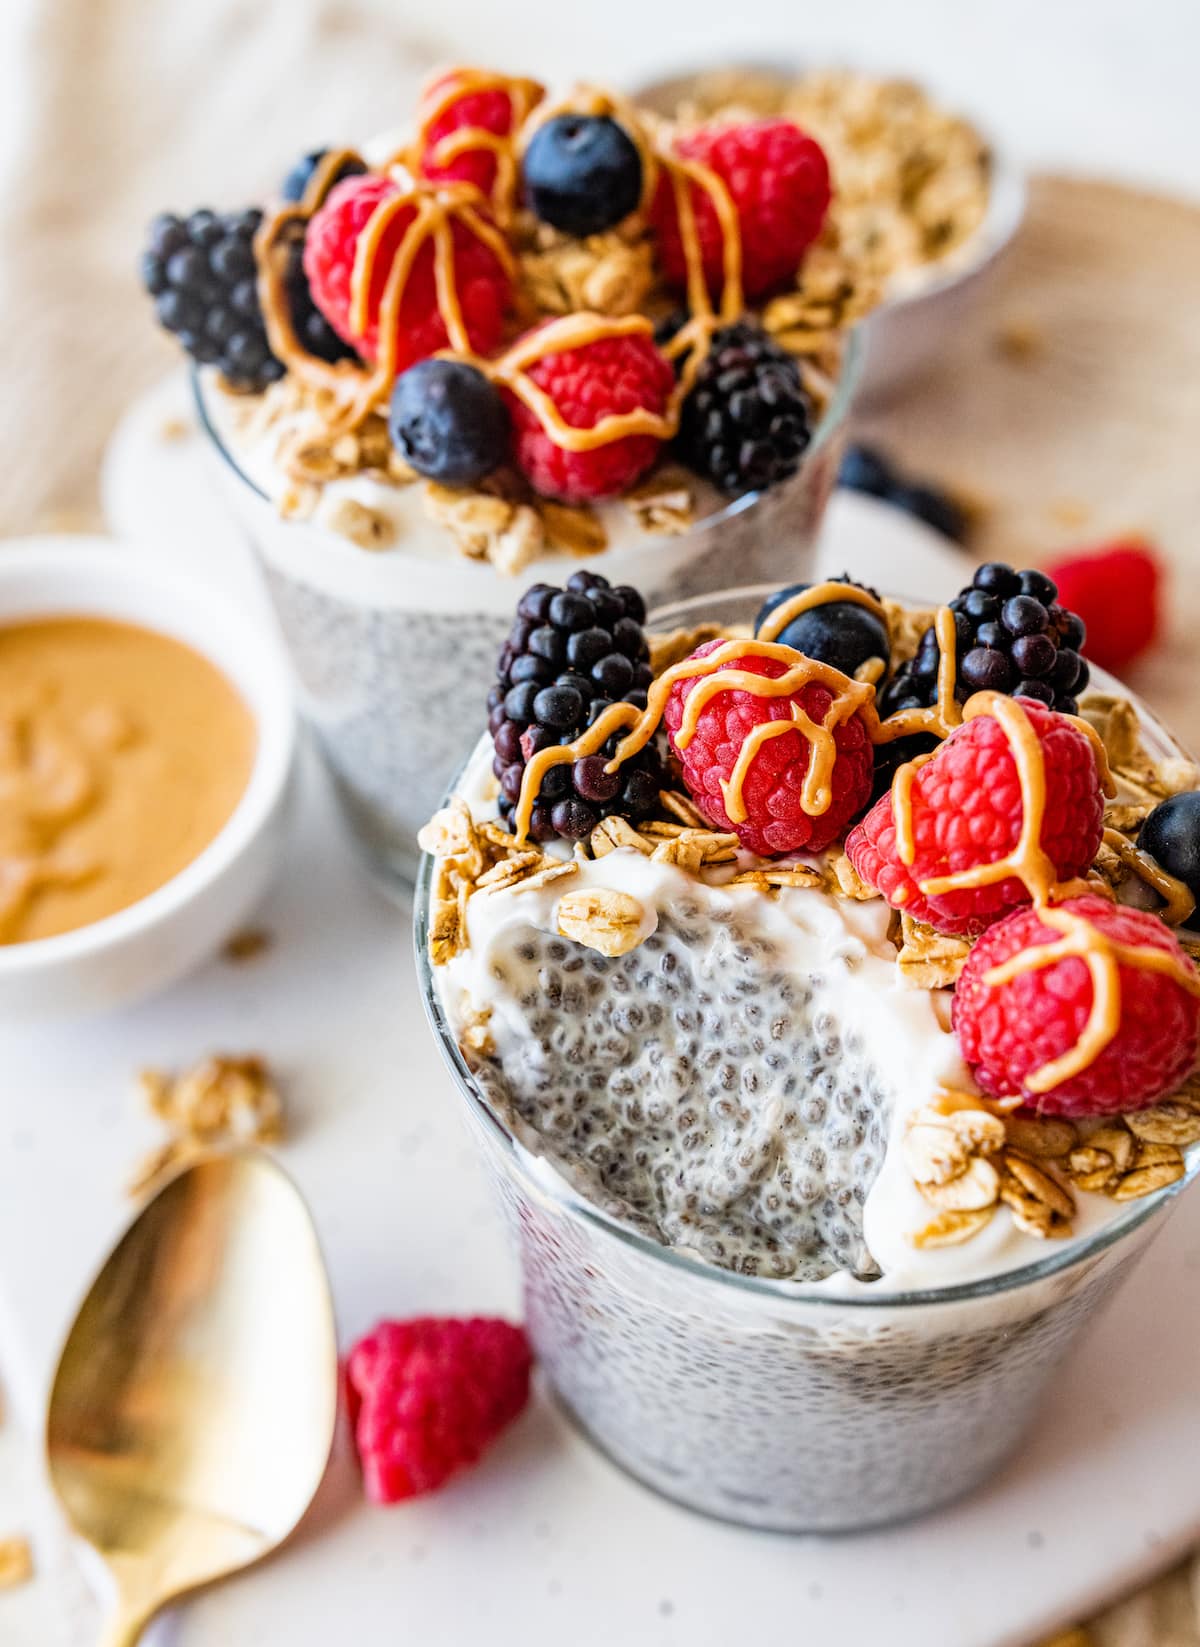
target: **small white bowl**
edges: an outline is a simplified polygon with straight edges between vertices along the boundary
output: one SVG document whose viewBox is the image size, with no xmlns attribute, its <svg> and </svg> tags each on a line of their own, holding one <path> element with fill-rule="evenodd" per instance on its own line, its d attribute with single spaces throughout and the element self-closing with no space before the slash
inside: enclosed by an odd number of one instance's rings
<svg viewBox="0 0 1200 1647">
<path fill-rule="evenodd" d="M 903 392 L 936 358 L 938 349 L 980 299 L 988 274 L 1014 237 L 1026 213 L 1027 189 L 1024 173 L 996 143 L 987 127 L 969 113 L 965 114 L 988 148 L 991 159 L 988 202 L 982 222 L 969 238 L 942 258 L 900 273 L 888 286 L 882 302 L 861 327 L 866 352 L 855 405 L 858 409 L 881 404 Z M 768 84 L 788 84 L 806 67 L 782 53 L 770 63 L 754 62 L 709 67 L 650 81 L 633 91 L 634 102 L 666 115 L 713 77 L 744 74 Z M 931 88 L 943 103 L 953 105 L 937 88 Z"/>
<path fill-rule="evenodd" d="M 107 618 L 136 624 L 185 642 L 212 662 L 240 692 L 257 724 L 258 744 L 249 782 L 231 817 L 211 843 L 174 878 L 128 908 L 79 929 L 48 938 L 0 946 L 0 1019 L 60 1018 L 107 1010 L 158 991 L 210 956 L 232 934 L 264 892 L 279 861 L 296 749 L 296 733 L 290 681 L 274 636 L 247 622 L 239 610 L 135 553 L 124 553 L 106 538 L 44 537 L 0 544 L 0 625 L 31 617 L 63 615 Z"/>
</svg>

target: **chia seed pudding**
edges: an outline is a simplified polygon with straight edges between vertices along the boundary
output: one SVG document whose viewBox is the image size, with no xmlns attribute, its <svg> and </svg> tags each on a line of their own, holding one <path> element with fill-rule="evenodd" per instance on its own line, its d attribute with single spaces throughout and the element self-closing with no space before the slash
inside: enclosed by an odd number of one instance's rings
<svg viewBox="0 0 1200 1647">
<path fill-rule="evenodd" d="M 793 663 L 786 640 L 768 644 L 763 588 L 693 600 L 662 619 L 687 628 L 652 644 L 649 704 L 611 715 L 630 739 L 658 712 L 664 781 L 658 805 L 640 814 L 600 800 L 575 733 L 576 797 L 551 812 L 575 837 L 563 841 L 501 781 L 504 709 L 429 830 L 416 919 L 427 1008 L 508 1217 L 522 1266 L 529 1333 L 555 1391 L 581 1426 L 621 1466 L 682 1504 L 753 1527 L 844 1531 L 911 1516 L 967 1492 L 1017 1447 L 1062 1356 L 1154 1237 L 1175 1193 L 1200 1167 L 1192 936 L 1171 931 L 1189 913 L 1187 888 L 1169 866 L 1131 850 L 1134 836 L 1166 795 L 1196 786 L 1197 769 L 1116 683 L 1094 681 L 1083 707 L 1092 730 L 1023 696 L 958 700 L 943 668 L 930 716 L 944 716 L 937 753 L 870 806 L 870 775 L 832 841 L 796 810 L 775 806 L 818 844 L 768 856 L 745 847 L 765 791 L 745 776 L 746 818 L 730 781 L 704 786 L 704 759 L 736 767 L 737 749 L 708 736 L 705 717 L 715 711 L 744 738 L 763 699 L 748 686 L 747 662 L 760 655 L 809 685 L 830 666 L 811 656 L 864 631 L 849 606 L 881 613 L 889 634 L 886 673 L 908 683 L 927 628 L 953 638 L 954 625 L 889 604 L 845 581 L 808 596 L 826 615 Z M 871 882 L 872 818 L 909 792 L 918 841 L 931 774 L 991 734 L 985 722 L 1009 727 L 1012 739 L 1066 735 L 1094 796 L 1098 841 L 1105 749 L 1114 774 L 1086 894 L 1015 903 L 956 935 L 941 903 L 927 923 L 900 914 Z M 1000 1089 L 996 1045 L 971 1036 L 972 991 L 991 990 L 989 1012 L 1004 1012 L 1013 981 L 983 956 L 1036 910 L 1047 923 L 1087 923 L 1099 957 L 1110 925 L 1130 921 L 1143 947 L 1120 949 L 1118 1013 L 1107 1049 L 1039 1093 L 1040 1055 L 1012 1093 Z M 1112 1098 L 1086 1083 L 1146 1031 L 1131 1021 L 1144 964 L 1172 995 L 1185 1026 L 1145 1055 L 1159 1061 L 1159 1087 Z M 678 711 L 703 675 L 716 676 L 689 743 Z M 846 685 L 871 730 L 878 764 L 888 747 L 887 720 Z M 525 748 L 526 788 L 562 769 L 529 753 Z M 1067 754 L 1044 774 L 1049 819 Z M 599 824 L 580 834 L 579 785 Z M 1035 783 L 1022 777 L 1022 806 L 1043 804 Z M 850 739 L 833 764 L 859 758 Z"/>
<path fill-rule="evenodd" d="M 308 712 L 367 860 L 388 884 L 411 884 L 416 837 L 469 743 L 474 693 L 484 691 L 516 579 L 553 578 L 565 558 L 664 602 L 719 588 L 732 554 L 749 577 L 784 578 L 804 569 L 834 480 L 858 367 L 851 329 L 878 301 L 878 279 L 831 214 L 831 173 L 821 144 L 786 114 L 755 120 L 732 106 L 700 121 L 667 120 L 608 90 L 583 86 L 560 98 L 525 77 L 462 66 L 435 76 L 423 91 L 406 134 L 302 156 L 281 182 L 278 198 L 232 213 L 162 214 L 151 227 L 141 269 L 159 321 L 194 360 L 198 404 L 232 508 L 262 560 Z"/>
</svg>

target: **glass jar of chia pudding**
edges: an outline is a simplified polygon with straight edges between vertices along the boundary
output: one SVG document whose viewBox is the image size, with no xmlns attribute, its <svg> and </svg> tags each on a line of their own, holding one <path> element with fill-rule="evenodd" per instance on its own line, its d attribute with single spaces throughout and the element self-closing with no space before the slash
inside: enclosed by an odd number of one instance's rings
<svg viewBox="0 0 1200 1647">
<path fill-rule="evenodd" d="M 747 1526 L 784 1531 L 848 1532 L 929 1512 L 977 1486 L 1017 1448 L 1065 1354 L 1161 1231 L 1175 1194 L 1200 1172 L 1200 1146 L 1191 1146 L 1176 1182 L 1143 1197 L 1084 1212 L 1067 1240 L 1008 1240 L 964 1264 L 965 1247 L 926 1252 L 881 1275 L 835 1233 L 825 1273 L 775 1276 L 724 1251 L 711 1232 L 670 1245 L 616 1206 L 624 1182 L 597 1136 L 582 1178 L 506 1098 L 499 1070 L 473 1054 L 454 985 L 429 959 L 436 867 L 426 857 L 415 897 L 418 968 L 427 1014 L 504 1210 L 521 1268 L 527 1328 L 553 1390 L 586 1435 L 634 1477 L 688 1508 Z M 910 1040 L 905 1006 L 883 1027 L 853 1024 L 853 994 L 822 991 L 821 954 L 843 944 L 845 965 L 874 996 L 882 986 L 868 927 L 872 904 L 847 904 L 847 915 L 815 909 L 796 917 L 802 936 L 787 980 L 760 957 L 789 953 L 769 915 L 760 934 L 745 924 L 736 901 L 706 923 L 682 879 L 655 881 L 659 924 L 640 976 L 614 963 L 628 1002 L 606 1020 L 603 1034 L 624 1033 L 661 998 L 669 1012 L 702 975 L 742 997 L 726 1024 L 705 1020 L 690 1077 L 701 1117 L 714 1100 L 698 1076 L 717 1061 L 791 1077 L 799 1099 L 820 1082 L 802 1035 L 788 1048 L 794 1026 L 829 1037 L 823 1002 L 844 1005 L 827 1062 L 855 1070 L 850 1090 L 860 1118 L 876 1109 L 847 1164 L 862 1177 L 884 1176 L 880 1081 L 921 1086 L 946 1074 L 925 1052 L 938 1011 L 932 996 L 921 997 L 930 1019 Z M 560 1084 L 565 1117 L 587 1099 L 575 1074 L 593 1054 L 571 1050 L 602 989 L 612 990 L 615 970 L 587 951 L 536 939 L 537 913 L 530 913 L 530 966 L 496 1008 L 505 1034 L 522 1009 L 538 1047 L 530 1055 L 543 1091 Z M 657 629 L 750 623 L 769 589 L 755 587 L 678 603 L 651 616 Z M 1168 733 L 1134 699 L 1144 748 L 1159 762 L 1185 758 Z M 739 1053 L 732 1041 L 777 1011 L 775 1045 Z M 551 890 L 533 889 L 520 900 L 520 913 L 482 917 L 508 931 Z M 650 890 L 653 866 L 629 853 L 628 885 Z M 480 964 L 500 978 L 512 952 L 491 946 Z M 640 1083 L 625 1102 L 645 1103 L 651 1083 L 636 1047 Z M 720 1234 L 720 1177 L 715 1169 L 706 1181 Z M 471 772 L 489 770 L 479 750 L 456 788 L 470 796 Z M 557 1004 L 561 1024 L 529 992 L 536 970 L 537 990 Z M 753 990 L 737 970 L 753 956 L 761 974 Z M 712 966 L 691 968 L 688 948 L 706 950 Z M 1117 685 L 1096 670 L 1092 689 L 1108 693 Z"/>
<path fill-rule="evenodd" d="M 364 859 L 383 887 L 402 895 L 410 891 L 418 865 L 417 831 L 435 809 L 477 732 L 477 720 L 519 592 L 537 580 L 560 584 L 575 570 L 595 570 L 615 584 L 634 584 L 656 605 L 724 588 L 732 569 L 753 580 L 789 582 L 804 578 L 812 566 L 815 540 L 839 465 L 861 365 L 860 341 L 854 333 L 846 339 L 838 377 L 797 471 L 774 487 L 728 500 L 704 495 L 694 519 L 677 531 L 644 530 L 618 505 L 612 506 L 607 546 L 595 553 L 560 552 L 521 564 L 519 575 L 507 576 L 488 560 L 460 554 L 448 530 L 423 516 L 417 485 L 397 491 L 361 476 L 324 488 L 335 507 L 341 501 L 367 509 L 399 499 L 404 518 L 396 545 L 372 550 L 318 519 L 288 519 L 279 511 L 279 478 L 235 432 L 228 412 L 235 398 L 217 388 L 212 373 L 197 371 L 193 378 L 200 421 L 218 458 L 218 483 L 264 571 L 298 682 L 301 708 L 312 727 Z"/>
</svg>

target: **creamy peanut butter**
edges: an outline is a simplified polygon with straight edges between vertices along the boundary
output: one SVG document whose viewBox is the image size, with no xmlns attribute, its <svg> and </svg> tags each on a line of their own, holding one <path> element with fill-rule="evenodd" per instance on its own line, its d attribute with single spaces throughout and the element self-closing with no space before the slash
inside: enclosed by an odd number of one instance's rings
<svg viewBox="0 0 1200 1647">
<path fill-rule="evenodd" d="M 88 617 L 61 616 L 0 626 L 0 944 L 22 943 L 74 930 L 124 909 L 172 879 L 214 839 L 234 810 L 249 781 L 258 738 L 253 717 L 234 687 L 214 665 L 180 641 L 133 625 Z"/>
</svg>

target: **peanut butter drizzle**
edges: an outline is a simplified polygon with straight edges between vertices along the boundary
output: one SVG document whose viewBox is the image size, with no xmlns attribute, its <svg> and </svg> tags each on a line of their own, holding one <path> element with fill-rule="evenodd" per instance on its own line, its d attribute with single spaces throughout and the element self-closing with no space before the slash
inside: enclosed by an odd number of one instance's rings
<svg viewBox="0 0 1200 1647">
<path fill-rule="evenodd" d="M 421 162 L 432 128 L 454 103 L 467 96 L 496 90 L 508 96 L 511 113 L 508 132 L 500 134 L 479 126 L 462 127 L 439 139 L 426 157 L 431 165 L 444 166 L 468 151 L 485 148 L 495 156 L 497 169 L 490 200 L 496 220 L 505 225 L 511 217 L 516 202 L 518 175 L 518 136 L 544 96 L 544 87 L 535 80 L 459 65 L 440 77 L 437 90 L 421 99 L 413 141 L 393 160 L 404 164 L 413 177 L 420 175 Z"/>
<path fill-rule="evenodd" d="M 1025 1078 L 1024 1087 L 1038 1096 L 1083 1072 L 1092 1065 L 1119 1032 L 1121 1012 L 1119 965 L 1167 976 L 1192 996 L 1200 997 L 1200 975 L 1180 957 L 1154 947 L 1126 945 L 1103 933 L 1075 912 L 1053 907 L 1038 907 L 1039 920 L 1064 935 L 1059 941 L 1020 951 L 984 974 L 984 982 L 990 986 L 1006 985 L 1019 976 L 1048 967 L 1063 959 L 1078 958 L 1087 966 L 1092 984 L 1092 1002 L 1086 1023 L 1074 1047 Z"/>
<path fill-rule="evenodd" d="M 1154 858 L 1114 829 L 1106 828 L 1103 833 L 1103 840 L 1134 873 L 1163 898 L 1165 905 L 1160 917 L 1170 926 L 1183 924 L 1195 911 L 1197 901 L 1188 886 L 1162 868 Z"/>
</svg>

